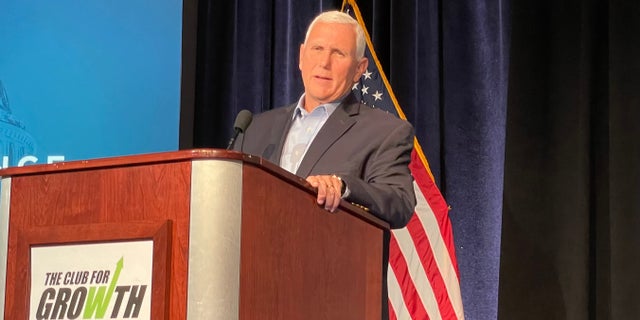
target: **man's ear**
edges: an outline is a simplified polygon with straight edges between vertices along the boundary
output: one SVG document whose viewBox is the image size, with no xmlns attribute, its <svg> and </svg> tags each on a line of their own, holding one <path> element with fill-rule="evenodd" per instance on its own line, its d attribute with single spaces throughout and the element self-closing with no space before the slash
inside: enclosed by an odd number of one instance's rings
<svg viewBox="0 0 640 320">
<path fill-rule="evenodd" d="M 365 72 L 368 66 L 368 59 L 365 57 L 364 57 L 360 59 L 356 68 L 356 72 L 354 76 L 353 82 L 355 82 L 359 81 L 359 80 L 364 72 Z"/>
<path fill-rule="evenodd" d="M 305 46 L 303 42 L 300 46 L 299 53 L 299 69 L 301 72 L 302 68 L 302 62 L 303 54 Z"/>
</svg>

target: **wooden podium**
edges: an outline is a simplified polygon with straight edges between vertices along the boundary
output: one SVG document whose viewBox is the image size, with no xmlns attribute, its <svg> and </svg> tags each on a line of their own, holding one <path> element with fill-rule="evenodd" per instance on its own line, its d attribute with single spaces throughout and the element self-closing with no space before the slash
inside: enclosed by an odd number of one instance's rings
<svg viewBox="0 0 640 320">
<path fill-rule="evenodd" d="M 85 289 L 69 289 L 74 294 L 45 296 L 31 291 L 34 248 L 50 249 L 76 245 L 120 243 L 143 240 L 152 244 L 151 286 L 144 299 L 150 299 L 150 319 L 381 319 L 383 231 L 388 229 L 388 224 L 343 201 L 337 213 L 329 213 L 315 204 L 315 193 L 304 180 L 258 158 L 236 152 L 211 149 L 182 151 L 1 169 L 0 237 L 0 313 L 7 319 L 28 319 L 34 293 L 47 314 L 79 314 L 84 307 L 79 301 L 87 296 Z M 64 256 L 71 262 L 80 257 Z M 108 306 L 106 320 L 114 306 Z M 128 270 L 126 261 L 122 270 Z"/>
</svg>

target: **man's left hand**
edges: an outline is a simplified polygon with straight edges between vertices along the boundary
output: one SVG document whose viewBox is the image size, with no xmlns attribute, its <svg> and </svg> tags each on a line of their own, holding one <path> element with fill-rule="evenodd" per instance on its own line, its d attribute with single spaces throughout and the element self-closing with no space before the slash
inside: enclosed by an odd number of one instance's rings
<svg viewBox="0 0 640 320">
<path fill-rule="evenodd" d="M 342 180 L 337 175 L 316 175 L 307 177 L 306 180 L 310 183 L 312 187 L 317 188 L 317 201 L 318 205 L 323 206 L 326 211 L 335 212 L 340 203 L 341 199 Z"/>
</svg>

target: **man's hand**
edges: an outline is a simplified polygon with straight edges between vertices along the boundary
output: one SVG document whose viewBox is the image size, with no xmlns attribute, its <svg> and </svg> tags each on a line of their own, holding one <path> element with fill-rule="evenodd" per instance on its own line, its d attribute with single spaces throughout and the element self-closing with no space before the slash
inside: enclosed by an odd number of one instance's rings
<svg viewBox="0 0 640 320">
<path fill-rule="evenodd" d="M 312 187 L 317 188 L 318 195 L 317 196 L 317 201 L 318 205 L 323 206 L 326 211 L 335 212 L 340 203 L 342 194 L 341 195 L 342 181 L 337 175 L 318 175 L 307 177 L 306 180 L 310 183 Z"/>
</svg>

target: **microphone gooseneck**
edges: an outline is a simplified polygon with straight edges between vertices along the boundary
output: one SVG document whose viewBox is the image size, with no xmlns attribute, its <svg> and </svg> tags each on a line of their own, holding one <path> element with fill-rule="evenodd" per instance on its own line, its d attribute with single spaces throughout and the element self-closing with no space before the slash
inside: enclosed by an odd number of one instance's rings
<svg viewBox="0 0 640 320">
<path fill-rule="evenodd" d="M 228 143 L 227 150 L 231 149 L 236 139 L 240 133 L 244 133 L 247 128 L 250 124 L 252 120 L 252 113 L 246 109 L 242 109 L 237 115 L 234 123 L 234 134 Z"/>
</svg>

